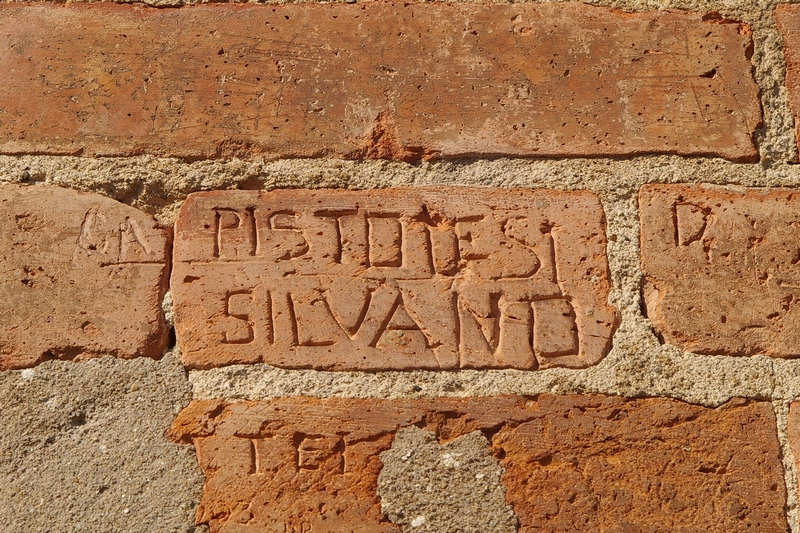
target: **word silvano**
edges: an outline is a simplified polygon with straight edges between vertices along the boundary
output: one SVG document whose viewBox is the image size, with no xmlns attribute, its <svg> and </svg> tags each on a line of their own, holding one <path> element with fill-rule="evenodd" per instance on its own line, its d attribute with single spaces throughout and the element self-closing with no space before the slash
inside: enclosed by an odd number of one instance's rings
<svg viewBox="0 0 800 533">
<path fill-rule="evenodd" d="M 451 188 L 421 188 L 380 191 L 230 191 L 193 194 L 186 200 L 176 224 L 175 263 L 172 278 L 176 330 L 185 366 L 193 368 L 260 362 L 287 368 L 343 369 L 412 369 L 584 367 L 598 362 L 608 352 L 618 315 L 608 303 L 609 284 L 604 215 L 597 197 L 588 192 Z"/>
</svg>

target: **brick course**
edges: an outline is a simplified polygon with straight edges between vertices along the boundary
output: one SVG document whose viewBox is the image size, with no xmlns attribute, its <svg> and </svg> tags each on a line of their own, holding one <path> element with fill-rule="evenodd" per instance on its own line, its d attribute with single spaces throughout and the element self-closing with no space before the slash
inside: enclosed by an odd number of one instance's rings
<svg viewBox="0 0 800 533">
<path fill-rule="evenodd" d="M 394 433 L 401 427 L 416 425 L 436 433 L 440 440 L 447 441 L 478 429 L 490 435 L 492 452 L 502 465 L 506 499 L 518 516 L 520 532 L 545 531 L 706 531 L 785 533 L 785 491 L 774 414 L 770 403 L 735 400 L 715 410 L 666 399 L 627 399 L 599 396 L 544 396 L 534 399 L 515 397 L 407 400 L 286 398 L 260 402 L 194 401 L 174 421 L 168 436 L 175 441 L 195 444 L 206 479 L 202 501 L 196 516 L 197 523 L 208 524 L 212 533 L 238 528 L 244 531 L 339 531 L 400 532 L 382 515 L 376 489 L 382 464 L 377 455 L 391 446 Z"/>
<path fill-rule="evenodd" d="M 0 5 L 0 152 L 96 155 L 150 154 L 194 158 L 269 156 L 415 159 L 475 155 L 560 156 L 659 154 L 717 155 L 741 162 L 758 158 L 751 136 L 762 120 L 750 60 L 752 49 L 749 27 L 697 14 L 677 12 L 626 13 L 575 3 L 512 5 L 387 3 L 259 6 L 220 5 L 162 9 L 102 3 L 57 5 L 45 3 Z"/>
</svg>

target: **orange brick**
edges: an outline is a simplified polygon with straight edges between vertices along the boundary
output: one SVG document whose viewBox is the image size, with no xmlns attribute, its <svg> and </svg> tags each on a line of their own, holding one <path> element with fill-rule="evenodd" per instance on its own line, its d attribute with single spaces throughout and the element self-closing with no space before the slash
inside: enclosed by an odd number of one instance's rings
<svg viewBox="0 0 800 533">
<path fill-rule="evenodd" d="M 788 91 L 790 104 L 794 118 L 796 139 L 800 134 L 800 6 L 792 5 L 778 5 L 775 10 L 774 15 L 777 26 L 783 38 L 784 46 L 784 56 L 786 63 L 786 74 L 785 83 Z"/>
<path fill-rule="evenodd" d="M 0 153 L 108 155 L 149 154 L 195 158 L 222 157 L 319 157 L 412 159 L 477 155 L 558 156 L 636 155 L 646 153 L 717 155 L 735 160 L 755 160 L 758 156 L 751 137 L 762 121 L 757 88 L 751 74 L 752 43 L 748 27 L 711 16 L 681 12 L 626 13 L 580 3 L 526 4 L 433 3 L 299 4 L 268 6 L 215 5 L 162 9 L 104 3 L 59 5 L 46 2 L 0 6 Z"/>
<path fill-rule="evenodd" d="M 189 196 L 176 222 L 175 264 L 172 279 L 176 331 L 185 365 L 195 368 L 262 361 L 276 366 L 327 369 L 439 369 L 504 367 L 531 369 L 559 366 L 582 367 L 598 362 L 607 353 L 617 321 L 616 311 L 607 303 L 610 288 L 603 210 L 596 196 L 586 191 L 573 192 L 455 188 L 421 188 L 366 191 L 302 190 L 208 192 Z"/>
<path fill-rule="evenodd" d="M 124 358 L 139 356 L 159 357 L 166 346 L 168 334 L 160 305 L 168 282 L 170 232 L 144 213 L 106 197 L 46 185 L 22 186 L 0 183 L 0 317 L 0 369 L 24 368 L 48 359 L 81 359 L 106 354 Z"/>
<path fill-rule="evenodd" d="M 268 401 L 228 403 L 218 400 L 194 401 L 176 418 L 168 435 L 174 441 L 194 443 L 206 480 L 196 522 L 209 525 L 212 533 L 227 531 L 311 531 L 317 533 L 349 531 L 400 533 L 382 514 L 376 490 L 382 463 L 377 455 L 391 446 L 395 431 L 413 424 L 436 433 L 443 442 L 476 430 L 484 431 L 491 440 L 491 451 L 505 469 L 502 479 L 508 501 L 518 516 L 521 532 L 607 531 L 632 532 L 655 531 L 784 532 L 788 530 L 784 510 L 786 495 L 774 414 L 770 403 L 734 400 L 715 410 L 668 399 L 628 399 L 599 396 L 541 396 L 536 400 L 514 397 L 408 400 L 287 398 Z"/>
<path fill-rule="evenodd" d="M 790 406 L 787 422 L 787 436 L 793 457 L 795 476 L 800 472 L 800 402 L 794 401 Z M 800 526 L 800 519 L 796 525 Z"/>
<path fill-rule="evenodd" d="M 644 293 L 648 316 L 657 332 L 667 342 L 696 353 L 735 355 L 763 354 L 775 357 L 795 357 L 800 355 L 800 244 L 800 195 L 789 189 L 751 189 L 741 192 L 700 185 L 646 185 L 639 191 L 642 266 L 646 282 Z"/>
</svg>

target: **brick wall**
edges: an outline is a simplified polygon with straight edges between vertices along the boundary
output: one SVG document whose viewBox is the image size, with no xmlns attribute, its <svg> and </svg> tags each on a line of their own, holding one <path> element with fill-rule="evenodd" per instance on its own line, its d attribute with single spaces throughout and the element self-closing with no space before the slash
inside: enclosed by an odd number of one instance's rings
<svg viewBox="0 0 800 533">
<path fill-rule="evenodd" d="M 675 1 L 597 3 L 216 3 L 200 5 L 41 2 L 0 4 L 0 472 L 0 521 L 3 531 L 328 532 L 800 532 L 797 477 L 800 437 L 800 173 L 793 112 L 800 108 L 800 6 L 776 3 Z"/>
</svg>

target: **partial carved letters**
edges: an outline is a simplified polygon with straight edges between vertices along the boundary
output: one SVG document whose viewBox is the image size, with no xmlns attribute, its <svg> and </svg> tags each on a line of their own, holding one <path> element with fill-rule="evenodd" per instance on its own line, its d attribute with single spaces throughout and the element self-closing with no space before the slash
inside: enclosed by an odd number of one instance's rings
<svg viewBox="0 0 800 533">
<path fill-rule="evenodd" d="M 110 354 L 124 359 L 140 356 L 160 357 L 169 339 L 160 304 L 167 289 L 171 233 L 145 213 L 98 194 L 83 193 L 54 186 L 0 184 L 0 317 L 0 370 L 26 368 L 51 359 L 81 360 Z M 241 340 L 247 334 L 245 329 L 232 339 Z M 240 310 L 231 307 L 237 315 Z"/>
<path fill-rule="evenodd" d="M 173 289 L 177 332 L 186 366 L 199 368 L 261 361 L 278 366 L 328 369 L 493 368 L 537 369 L 552 366 L 582 367 L 598 361 L 608 350 L 617 315 L 607 302 L 609 288 L 603 212 L 597 199 L 587 192 L 521 191 L 435 188 L 364 192 L 330 191 L 220 192 L 193 194 L 183 207 L 177 225 Z"/>
<path fill-rule="evenodd" d="M 137 264 L 158 263 L 163 263 L 163 254 L 156 251 L 138 222 L 134 218 L 126 217 L 120 221 L 114 220 L 120 217 L 115 213 L 109 217 L 98 205 L 92 205 L 85 213 L 73 254 L 73 259 L 78 262 L 81 257 L 95 259 L 95 263 L 104 266 L 131 263 Z"/>
<path fill-rule="evenodd" d="M 796 307 L 800 294 L 800 196 L 793 189 L 742 189 L 737 191 L 706 185 L 673 185 L 651 184 L 643 187 L 640 192 L 642 266 L 645 279 L 644 293 L 648 317 L 663 340 L 696 353 L 722 355 L 745 355 L 762 354 L 777 357 L 800 357 L 800 310 Z"/>
<path fill-rule="evenodd" d="M 493 454 L 501 468 L 501 498 L 513 509 L 520 532 L 680 532 L 773 533 L 789 531 L 784 517 L 785 493 L 779 443 L 775 431 L 775 417 L 771 403 L 734 399 L 715 410 L 665 398 L 630 399 L 595 395 L 540 395 L 536 398 L 513 396 L 469 398 L 375 399 L 293 397 L 229 403 L 218 399 L 192 401 L 176 418 L 166 436 L 174 442 L 193 443 L 206 480 L 194 520 L 213 533 L 398 533 L 405 531 L 475 531 L 497 533 L 500 528 L 469 529 L 436 527 L 445 522 L 441 515 L 416 528 L 391 522 L 384 503 L 406 485 L 396 479 L 398 469 L 411 467 L 407 448 L 397 445 L 401 428 L 415 427 L 436 434 L 431 446 L 446 445 L 467 434 L 480 431 L 484 454 Z M 447 461 L 451 454 L 442 446 L 442 462 L 417 456 L 416 468 L 427 465 L 429 478 L 438 476 L 437 468 L 463 469 L 459 479 L 475 475 L 475 462 Z M 790 415 L 790 436 L 795 437 L 799 430 L 795 404 Z M 485 478 L 475 477 L 479 496 L 490 497 Z M 752 480 L 737 492 L 731 488 L 733 480 Z M 424 498 L 429 479 L 418 487 Z M 725 505 L 708 505 L 721 499 Z"/>
</svg>

